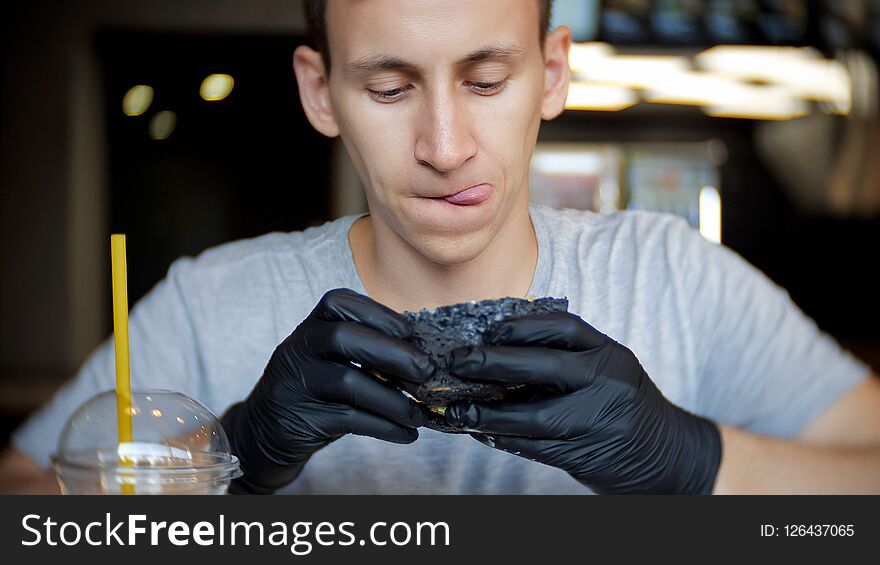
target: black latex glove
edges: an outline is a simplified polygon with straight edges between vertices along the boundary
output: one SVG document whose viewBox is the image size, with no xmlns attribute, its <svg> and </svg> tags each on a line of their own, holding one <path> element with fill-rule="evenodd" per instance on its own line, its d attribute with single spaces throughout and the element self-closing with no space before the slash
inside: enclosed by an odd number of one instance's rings
<svg viewBox="0 0 880 565">
<path fill-rule="evenodd" d="M 475 381 L 537 385 L 554 391 L 545 398 L 528 403 L 454 404 L 448 407 L 445 415 L 449 423 L 477 433 L 471 435 L 489 446 L 563 469 L 597 493 L 654 493 L 711 494 L 721 457 L 721 438 L 716 424 L 687 412 L 665 399 L 630 350 L 603 334 L 572 313 L 555 313 L 526 317 L 502 323 L 485 338 L 494 346 L 460 348 L 450 353 L 450 372 L 461 378 Z"/>
<path fill-rule="evenodd" d="M 415 441 L 425 416 L 418 406 L 399 391 L 381 383 L 365 372 L 370 369 L 415 382 L 423 382 L 435 369 L 428 355 L 403 339 L 413 331 L 405 318 L 365 296 L 346 289 L 337 289 L 326 293 L 309 316 L 274 351 L 261 378 L 245 401 L 232 406 L 221 419 L 233 452 L 240 460 L 244 475 L 230 485 L 230 492 L 270 493 L 294 480 L 313 453 L 337 439 L 349 433 L 405 444 Z M 360 369 L 350 363 L 360 363 Z"/>
</svg>

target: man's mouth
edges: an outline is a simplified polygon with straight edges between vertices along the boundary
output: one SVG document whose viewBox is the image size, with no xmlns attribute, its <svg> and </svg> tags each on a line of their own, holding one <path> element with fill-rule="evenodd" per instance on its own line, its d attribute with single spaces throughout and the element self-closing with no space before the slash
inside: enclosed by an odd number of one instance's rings
<svg viewBox="0 0 880 565">
<path fill-rule="evenodd" d="M 439 197 L 435 199 L 443 200 L 451 204 L 463 206 L 468 206 L 477 204 L 489 198 L 493 190 L 491 185 L 483 183 L 465 189 L 453 194 L 443 197 Z"/>
</svg>

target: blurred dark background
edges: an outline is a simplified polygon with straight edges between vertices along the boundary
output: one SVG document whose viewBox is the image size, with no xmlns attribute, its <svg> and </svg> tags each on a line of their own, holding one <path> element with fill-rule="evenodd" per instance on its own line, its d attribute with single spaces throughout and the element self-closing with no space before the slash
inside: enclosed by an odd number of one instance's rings
<svg viewBox="0 0 880 565">
<path fill-rule="evenodd" d="M 302 114 L 291 66 L 292 50 L 307 39 L 299 0 L 159 0 L 147 3 L 85 0 L 78 2 L 37 0 L 8 7 L 2 21 L 0 114 L 0 446 L 19 423 L 77 369 L 88 353 L 111 331 L 108 234 L 117 231 L 128 235 L 129 294 L 132 304 L 163 276 L 172 260 L 221 243 L 273 231 L 299 230 L 365 208 L 360 185 L 339 143 L 314 133 Z M 699 106 L 650 102 L 649 90 L 632 90 L 639 100 L 616 111 L 572 110 L 542 128 L 539 149 L 548 155 L 579 155 L 595 164 L 581 172 L 585 189 L 612 187 L 614 197 L 600 206 L 593 197 L 583 207 L 593 209 L 654 208 L 681 214 L 697 224 L 696 194 L 707 184 L 721 195 L 721 240 L 787 289 L 798 305 L 844 345 L 880 371 L 880 299 L 872 268 L 880 254 L 880 147 L 876 63 L 880 47 L 880 2 L 872 1 L 557 0 L 556 22 L 571 25 L 579 42 L 605 42 L 619 54 L 693 57 L 714 44 L 811 47 L 819 59 L 839 62 L 852 79 L 852 104 L 845 113 L 812 99 L 798 115 L 718 117 Z M 212 74 L 232 77 L 232 90 L 210 102 L 199 93 L 205 78 Z M 537 195 L 559 202 L 560 178 L 546 171 L 532 183 Z M 127 116 L 122 100 L 137 86 L 150 86 L 151 97 L 131 95 L 144 111 Z"/>
<path fill-rule="evenodd" d="M 129 291 L 132 301 L 147 291 L 166 271 L 170 262 L 182 255 L 191 255 L 221 242 L 258 235 L 273 230 L 289 231 L 322 222 L 330 217 L 330 140 L 311 129 L 301 109 L 291 63 L 293 50 L 306 39 L 296 36 L 211 35 L 108 30 L 97 33 L 95 45 L 103 71 L 104 91 L 110 100 L 121 101 L 132 84 L 149 84 L 154 91 L 151 110 L 138 117 L 127 116 L 112 104 L 105 116 L 108 139 L 109 205 L 110 231 L 127 234 L 128 252 L 136 260 L 131 262 Z M 204 77 L 220 73 L 233 77 L 233 89 L 223 100 L 207 102 L 198 94 Z M 162 111 L 175 113 L 174 127 L 163 140 L 151 138 L 150 116 Z"/>
</svg>

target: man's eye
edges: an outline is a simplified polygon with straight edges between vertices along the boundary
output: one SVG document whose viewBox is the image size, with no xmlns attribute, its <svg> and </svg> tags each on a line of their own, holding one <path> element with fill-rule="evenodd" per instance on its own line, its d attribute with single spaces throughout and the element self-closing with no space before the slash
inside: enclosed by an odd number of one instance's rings
<svg viewBox="0 0 880 565">
<path fill-rule="evenodd" d="M 501 80 L 503 81 L 491 82 L 467 81 L 465 84 L 478 94 L 486 96 L 495 94 L 501 91 L 506 86 L 507 82 L 506 80 Z"/>
<path fill-rule="evenodd" d="M 368 89 L 369 95 L 374 99 L 380 102 L 392 102 L 402 97 L 405 92 L 409 90 L 409 85 L 388 90 L 378 90 Z"/>
</svg>

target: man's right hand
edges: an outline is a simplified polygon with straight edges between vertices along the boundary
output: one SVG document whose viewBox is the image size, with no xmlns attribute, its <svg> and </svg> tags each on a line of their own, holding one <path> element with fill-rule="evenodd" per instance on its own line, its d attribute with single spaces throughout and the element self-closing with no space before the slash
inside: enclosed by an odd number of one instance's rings
<svg viewBox="0 0 880 565">
<path fill-rule="evenodd" d="M 326 293 L 308 317 L 274 351 L 261 378 L 245 401 L 233 405 L 221 419 L 234 453 L 239 458 L 244 476 L 233 481 L 229 492 L 268 494 L 294 480 L 313 453 L 346 434 L 362 435 L 402 444 L 414 442 L 425 419 L 421 409 L 399 391 L 379 382 L 364 371 L 371 369 L 413 382 L 422 382 L 430 377 L 435 368 L 428 355 L 403 339 L 411 334 L 412 328 L 403 316 L 363 295 L 347 289 L 335 289 Z"/>
</svg>

